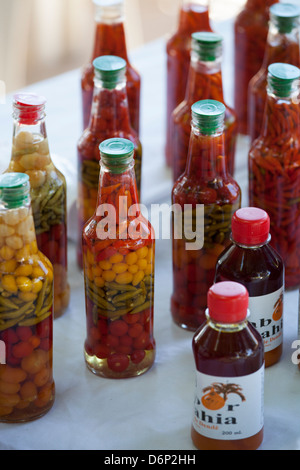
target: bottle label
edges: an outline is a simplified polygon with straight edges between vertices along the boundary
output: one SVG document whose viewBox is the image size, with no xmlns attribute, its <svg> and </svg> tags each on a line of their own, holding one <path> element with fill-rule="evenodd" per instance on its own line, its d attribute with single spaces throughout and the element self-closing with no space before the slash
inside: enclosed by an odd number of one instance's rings
<svg viewBox="0 0 300 470">
<path fill-rule="evenodd" d="M 248 438 L 255 435 L 263 428 L 264 414 L 264 364 L 259 370 L 249 375 L 237 377 L 218 377 L 196 372 L 196 386 L 194 406 L 193 426 L 200 435 L 213 439 L 222 440 L 235 440 Z"/>
<path fill-rule="evenodd" d="M 265 352 L 268 352 L 278 347 L 283 342 L 283 286 L 279 289 L 272 293 L 265 295 L 253 297 L 249 297 L 249 305 L 250 315 L 249 320 L 261 335 L 264 343 Z"/>
</svg>

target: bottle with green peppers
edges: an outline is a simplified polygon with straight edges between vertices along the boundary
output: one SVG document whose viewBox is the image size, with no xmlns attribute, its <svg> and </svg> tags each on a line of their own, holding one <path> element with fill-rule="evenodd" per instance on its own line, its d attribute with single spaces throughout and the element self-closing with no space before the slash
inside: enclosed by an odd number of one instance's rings
<svg viewBox="0 0 300 470">
<path fill-rule="evenodd" d="M 31 421 L 44 415 L 53 405 L 55 394 L 55 387 L 53 378 L 52 355 L 53 317 L 52 313 L 53 303 L 53 269 L 51 263 L 38 249 L 30 200 L 29 176 L 22 173 L 7 173 L 0 176 L 0 422 L 15 423 Z"/>
<path fill-rule="evenodd" d="M 94 67 L 94 91 L 92 108 L 89 125 L 85 130 L 79 140 L 77 148 L 78 156 L 78 233 L 77 259 L 79 267 L 82 267 L 82 257 L 81 236 L 84 225 L 93 214 L 96 207 L 97 200 L 99 173 L 99 144 L 106 139 L 117 137 L 129 139 L 134 145 L 135 173 L 138 193 L 140 197 L 141 175 L 142 147 L 136 131 L 131 127 L 126 85 L 126 61 L 121 57 L 107 55 L 96 58 L 93 63 Z"/>
<path fill-rule="evenodd" d="M 134 169 L 134 144 L 127 139 L 113 138 L 100 143 L 100 170 L 98 198 L 94 215 L 85 225 L 82 240 L 85 288 L 87 333 L 84 349 L 87 368 L 97 375 L 109 378 L 126 378 L 143 374 L 152 366 L 155 358 L 155 342 L 153 334 L 154 282 L 154 257 L 155 243 L 154 232 L 150 223 L 141 214 L 137 193 Z"/>
<path fill-rule="evenodd" d="M 194 331 L 205 321 L 205 310 L 207 306 L 207 291 L 214 281 L 216 263 L 219 255 L 230 242 L 231 220 L 234 213 L 241 205 L 241 192 L 237 183 L 227 171 L 224 137 L 224 128 L 225 106 L 220 102 L 213 100 L 201 100 L 192 105 L 192 115 L 191 134 L 186 167 L 185 171 L 176 182 L 172 191 L 172 202 L 174 207 L 180 208 L 175 217 L 174 212 L 172 225 L 173 233 L 173 294 L 171 300 L 171 311 L 174 322 L 181 327 Z"/>
<path fill-rule="evenodd" d="M 8 167 L 7 172 L 19 172 L 27 174 L 30 178 L 31 200 L 37 243 L 40 250 L 52 262 L 54 273 L 54 318 L 59 317 L 65 312 L 69 304 L 70 296 L 70 287 L 68 282 L 67 263 L 67 232 L 66 181 L 64 176 L 54 165 L 50 155 L 45 119 L 45 98 L 35 94 L 23 93 L 14 95 L 13 108 L 13 117 L 14 121 L 12 151 L 11 160 Z"/>
</svg>

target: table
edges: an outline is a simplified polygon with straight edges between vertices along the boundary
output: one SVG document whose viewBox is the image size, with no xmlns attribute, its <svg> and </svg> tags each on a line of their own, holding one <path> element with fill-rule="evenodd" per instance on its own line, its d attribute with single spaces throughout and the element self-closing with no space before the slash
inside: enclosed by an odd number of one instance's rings
<svg viewBox="0 0 300 470">
<path fill-rule="evenodd" d="M 157 346 L 157 354 L 154 366 L 145 374 L 137 378 L 118 380 L 103 379 L 95 376 L 84 367 L 83 346 L 85 338 L 85 317 L 83 277 L 76 264 L 74 232 L 76 226 L 74 201 L 76 197 L 76 144 L 81 132 L 80 95 L 79 83 L 80 71 L 75 70 L 28 87 L 26 90 L 44 94 L 47 98 L 47 125 L 50 147 L 55 163 L 66 175 L 68 187 L 69 233 L 69 278 L 71 286 L 71 301 L 67 312 L 54 322 L 54 374 L 56 385 L 56 400 L 50 412 L 39 420 L 25 424 L 0 424 L 0 450 L 37 450 L 182 450 L 191 451 L 195 450 L 190 438 L 190 430 L 193 405 L 195 373 L 191 345 L 193 333 L 181 329 L 172 322 L 170 311 L 170 298 L 172 289 L 171 240 L 158 239 L 156 246 L 155 311 L 154 329 Z M 170 202 L 171 176 L 164 163 L 165 95 L 165 37 L 144 46 L 132 54 L 133 62 L 142 75 L 141 138 L 144 150 L 142 203 L 146 204 Z M 281 361 L 265 371 L 265 437 L 260 450 L 275 450 L 300 449 L 300 401 L 299 396 L 300 374 L 296 365 L 292 363 L 292 342 L 297 339 L 298 307 L 298 290 L 286 292 L 284 310 L 284 349 Z M 6 104 L 0 106 L 0 134 L 1 170 L 6 167 L 10 158 L 11 134 L 11 96 Z M 232 23 L 217 24 L 219 32 L 226 33 L 224 76 L 225 96 L 232 102 Z M 248 140 L 239 137 L 235 178 L 240 185 L 243 193 L 242 206 L 247 205 L 247 160 Z"/>
</svg>

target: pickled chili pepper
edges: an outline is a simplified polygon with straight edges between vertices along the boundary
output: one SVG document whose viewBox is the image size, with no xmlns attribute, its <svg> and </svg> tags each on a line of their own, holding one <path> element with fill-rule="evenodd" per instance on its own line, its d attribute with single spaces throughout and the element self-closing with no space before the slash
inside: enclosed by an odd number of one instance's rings
<svg viewBox="0 0 300 470">
<path fill-rule="evenodd" d="M 210 32 L 192 33 L 192 43 L 191 62 L 186 94 L 184 101 L 178 105 L 172 113 L 170 131 L 172 146 L 173 176 L 175 182 L 185 170 L 191 127 L 191 105 L 197 101 L 205 99 L 212 99 L 224 103 L 221 65 L 222 45 L 222 38 L 217 34 Z M 229 173 L 233 175 L 234 169 L 234 160 L 237 131 L 237 119 L 234 111 L 229 106 L 225 105 L 226 109 L 225 114 L 225 148 Z"/>
<path fill-rule="evenodd" d="M 212 100 L 202 100 L 192 105 L 192 122 L 190 142 L 186 170 L 174 185 L 172 193 L 172 203 L 181 206 L 182 217 L 172 222 L 173 236 L 173 294 L 171 300 L 171 311 L 174 322 L 181 327 L 191 330 L 196 330 L 205 319 L 205 310 L 207 306 L 207 291 L 214 281 L 216 263 L 219 255 L 230 242 L 231 224 L 232 215 L 241 205 L 241 194 L 239 186 L 227 171 L 224 145 L 224 127 L 225 107 L 222 103 Z M 202 247 L 197 245 L 189 246 L 190 241 L 195 242 L 190 235 L 186 235 L 185 225 L 188 220 L 194 229 L 198 226 L 203 227 L 204 234 Z M 197 213 L 197 205 L 204 205 L 204 221 Z M 184 224 L 181 232 L 177 227 L 180 223 Z M 183 236 L 176 236 L 176 231 Z"/>
<path fill-rule="evenodd" d="M 273 63 L 287 63 L 299 67 L 300 65 L 300 37 L 299 39 L 300 25 L 299 21 L 300 13 L 300 8 L 294 4 L 287 4 L 280 3 L 270 6 L 270 22 L 269 31 L 264 59 L 262 66 L 255 76 L 251 80 L 249 84 L 248 103 L 248 134 L 252 142 L 261 134 L 267 90 L 267 82 L 268 66 Z"/>
<path fill-rule="evenodd" d="M 262 339 L 258 332 L 248 321 L 248 292 L 244 286 L 236 282 L 227 281 L 214 284 L 208 291 L 208 306 L 205 322 L 194 335 L 192 345 L 196 369 L 196 382 L 194 404 L 194 410 L 191 433 L 193 443 L 199 450 L 255 450 L 262 444 L 264 429 L 264 415 L 263 411 L 264 397 L 264 347 Z"/>
<path fill-rule="evenodd" d="M 155 342 L 153 334 L 154 268 L 155 241 L 153 229 L 148 221 L 141 215 L 137 194 L 133 160 L 134 147 L 132 142 L 126 139 L 115 138 L 106 140 L 100 144 L 100 167 L 99 188 L 96 212 L 86 224 L 83 231 L 83 251 L 86 309 L 87 335 L 84 348 L 85 359 L 88 369 L 97 375 L 110 378 L 125 378 L 144 374 L 152 365 L 155 358 Z"/>
<path fill-rule="evenodd" d="M 167 99 L 166 122 L 166 144 L 165 155 L 167 165 L 172 167 L 172 144 L 170 132 L 170 125 L 171 115 L 175 108 L 184 100 L 185 96 L 190 64 L 191 38 L 191 33 L 202 31 L 212 31 L 209 19 L 209 0 L 182 0 L 179 15 L 179 22 L 177 31 L 168 41 L 166 46 L 167 58 Z"/>
<path fill-rule="evenodd" d="M 93 61 L 98 57 L 104 55 L 113 55 L 121 57 L 125 60 L 127 65 L 126 74 L 126 84 L 131 125 L 135 131 L 139 134 L 140 122 L 140 99 L 141 79 L 139 74 L 131 64 L 128 56 L 124 24 L 124 0 L 112 0 L 109 3 L 103 0 L 93 0 L 96 8 L 95 20 L 96 22 L 96 28 L 94 46 L 91 62 L 83 69 L 81 81 L 83 116 L 83 126 L 85 130 L 88 127 L 89 123 L 93 98 L 94 78 L 94 72 Z"/>
<path fill-rule="evenodd" d="M 94 60 L 95 76 L 93 107 L 89 125 L 85 130 L 79 140 L 77 148 L 78 152 L 78 235 L 77 257 L 79 266 L 82 267 L 82 258 L 81 235 L 84 224 L 93 215 L 96 208 L 99 177 L 99 161 L 100 157 L 99 144 L 106 139 L 114 137 L 126 138 L 134 142 L 135 173 L 138 193 L 140 197 L 142 147 L 137 134 L 131 126 L 130 121 L 128 106 L 126 83 L 126 63 L 124 59 L 114 56 L 103 56 Z"/>
<path fill-rule="evenodd" d="M 36 237 L 39 249 L 52 262 L 54 273 L 54 318 L 60 317 L 67 309 L 70 299 L 70 286 L 68 282 L 67 235 L 67 209 L 66 204 L 67 194 L 66 181 L 64 176 L 54 165 L 50 154 L 45 121 L 45 98 L 34 94 L 22 93 L 14 96 L 13 109 L 14 125 L 13 134 L 12 157 L 6 172 L 19 172 L 28 174 L 30 179 L 32 209 L 34 218 Z"/>
<path fill-rule="evenodd" d="M 4 357 L 0 362 L 0 422 L 15 423 L 26 422 L 39 418 L 49 411 L 54 402 L 55 390 L 52 361 L 53 349 L 53 269 L 51 263 L 38 249 L 35 233 L 35 229 L 30 200 L 29 176 L 22 173 L 7 173 L 0 176 L 0 341 L 4 348 Z"/>
<path fill-rule="evenodd" d="M 249 83 L 252 78 L 259 70 L 263 62 L 268 32 L 269 12 L 269 7 L 279 0 L 248 0 L 244 8 L 235 20 L 234 29 L 234 67 L 235 73 L 234 82 L 234 108 L 238 116 L 238 120 L 239 132 L 246 135 L 248 131 L 247 125 L 248 117 L 248 89 Z"/>
<path fill-rule="evenodd" d="M 247 288 L 249 295 L 249 304 L 250 314 L 249 321 L 261 335 L 264 343 L 265 359 L 265 367 L 270 366 L 278 362 L 282 354 L 283 336 L 283 304 L 284 282 L 284 269 L 283 262 L 280 256 L 270 245 L 270 218 L 264 210 L 252 207 L 243 207 L 234 214 L 232 221 L 232 242 L 220 256 L 217 263 L 216 270 L 215 282 L 228 281 L 233 281 L 241 283 Z"/>
<path fill-rule="evenodd" d="M 271 235 L 271 246 L 282 256 L 285 267 L 285 287 L 289 288 L 300 284 L 300 248 L 299 244 L 300 224 L 300 153 L 299 134 L 300 130 L 299 113 L 299 85 L 300 69 L 289 64 L 271 64 L 268 69 L 268 90 L 264 117 L 262 134 L 253 143 L 249 153 L 249 201 L 251 206 L 255 206 L 264 210 L 269 214 L 271 223 L 270 231 Z"/>
</svg>

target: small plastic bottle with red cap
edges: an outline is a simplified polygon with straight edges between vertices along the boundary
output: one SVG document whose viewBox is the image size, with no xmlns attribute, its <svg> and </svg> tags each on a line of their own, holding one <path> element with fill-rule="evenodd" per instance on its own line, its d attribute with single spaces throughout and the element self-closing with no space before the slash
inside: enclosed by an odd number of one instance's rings
<svg viewBox="0 0 300 470">
<path fill-rule="evenodd" d="M 251 313 L 250 322 L 260 333 L 264 341 L 265 357 L 265 367 L 270 366 L 278 362 L 282 354 L 283 330 L 283 305 L 284 283 L 284 265 L 281 257 L 269 244 L 271 238 L 269 233 L 270 227 L 270 220 L 268 215 L 263 209 L 252 207 L 247 207 L 237 210 L 234 214 L 232 220 L 232 242 L 219 257 L 216 266 L 215 282 L 226 281 L 235 281 L 244 285 L 249 293 L 249 309 Z"/>
<path fill-rule="evenodd" d="M 249 312 L 248 308 L 249 298 L 247 289 L 240 283 L 229 281 L 216 283 L 209 289 L 207 299 L 206 322 L 195 333 L 192 344 L 196 368 L 196 380 L 194 406 L 191 434 L 194 445 L 201 450 L 256 450 L 261 444 L 263 439 L 264 417 L 263 407 L 264 395 L 264 346 L 260 333 L 248 322 Z"/>
</svg>

